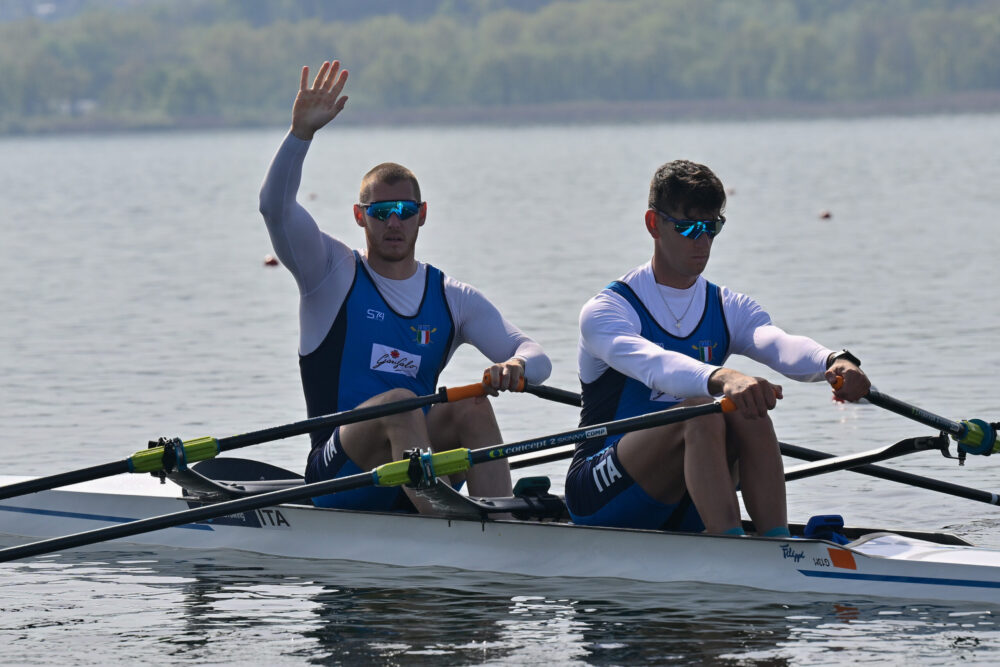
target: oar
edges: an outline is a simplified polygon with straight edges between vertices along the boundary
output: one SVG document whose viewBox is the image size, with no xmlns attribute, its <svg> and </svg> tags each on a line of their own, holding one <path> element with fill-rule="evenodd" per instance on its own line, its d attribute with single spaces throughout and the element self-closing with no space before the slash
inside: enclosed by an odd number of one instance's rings
<svg viewBox="0 0 1000 667">
<path fill-rule="evenodd" d="M 0 499 L 36 492 L 125 473 L 142 473 L 185 468 L 190 463 L 211 458 L 222 452 L 290 437 L 328 428 L 374 419 L 417 409 L 437 403 L 453 402 L 467 398 L 485 396 L 487 391 L 482 383 L 450 388 L 442 387 L 435 393 L 385 404 L 360 408 L 311 418 L 289 424 L 224 438 L 205 437 L 184 441 L 167 441 L 145 450 L 141 450 L 122 460 L 26 481 L 0 487 Z M 543 386 L 522 385 L 519 389 L 555 400 L 564 391 Z"/>
<path fill-rule="evenodd" d="M 1000 444 L 997 440 L 995 426 L 979 419 L 964 420 L 960 422 L 956 422 L 929 412 L 875 390 L 871 389 L 865 397 L 869 402 L 890 411 L 931 427 L 947 432 L 958 444 L 960 448 L 968 453 L 978 455 L 989 455 L 1000 451 Z"/>
<path fill-rule="evenodd" d="M 996 506 L 1000 505 L 1000 494 L 959 485 L 945 481 L 871 464 L 863 464 L 846 468 L 852 472 L 976 501 Z M 570 447 L 562 451 L 553 452 L 543 455 L 512 459 L 510 463 L 510 469 L 519 469 L 571 458 L 574 453 L 574 448 Z M 778 442 L 782 455 L 809 461 L 815 461 L 833 459 L 835 455 L 783 442 Z"/>
<path fill-rule="evenodd" d="M 345 491 L 373 486 L 388 487 L 414 483 L 468 470 L 473 465 L 592 439 L 659 426 L 713 413 L 733 411 L 736 407 L 727 399 L 700 405 L 680 407 L 582 428 L 534 439 L 471 450 L 463 448 L 437 453 L 413 453 L 410 459 L 383 464 L 372 471 L 239 499 L 56 538 L 0 549 L 0 562 L 44 554 L 238 513 Z"/>
<path fill-rule="evenodd" d="M 956 422 L 922 409 L 883 393 L 872 387 L 863 398 L 873 404 L 900 415 L 949 434 L 958 444 L 960 450 L 970 454 L 987 456 L 1000 451 L 1000 441 L 996 436 L 997 426 L 978 419 L 965 420 Z M 838 389 L 842 386 L 843 378 L 838 376 L 833 385 L 834 389 Z"/>
<path fill-rule="evenodd" d="M 1000 495 L 990 492 L 963 486 L 940 480 L 870 464 L 864 464 L 848 469 L 853 472 L 959 497 L 994 505 L 1000 505 Z M 778 444 L 783 455 L 804 460 L 813 461 L 833 459 L 835 455 L 782 442 Z M 515 468 L 514 462 L 510 467 Z"/>
<path fill-rule="evenodd" d="M 819 460 L 791 468 L 784 473 L 786 481 L 804 478 L 838 470 L 849 469 L 917 452 L 934 449 L 947 451 L 948 443 L 947 438 L 941 437 L 925 437 L 909 438 L 888 446 L 854 454 Z"/>
<path fill-rule="evenodd" d="M 850 466 L 849 471 L 912 486 L 984 503 L 1000 507 L 1000 494 L 964 486 L 941 480 L 875 465 L 870 463 Z M 511 469 L 519 469 L 572 458 L 575 449 L 571 447 L 561 451 L 553 452 L 543 455 L 520 458 L 511 460 L 510 465 Z M 834 459 L 835 455 L 779 441 L 781 452 L 784 456 L 811 461 Z M 580 394 L 563 390 L 557 390 L 566 400 L 556 399 L 571 405 L 580 405 Z M 905 406 L 902 402 L 875 391 L 875 401 L 882 400 L 886 405 Z M 944 429 L 950 432 L 961 431 L 945 419 Z M 941 426 L 940 421 L 930 424 L 936 427 Z M 904 416 L 910 416 L 908 411 Z M 539 396 L 548 397 L 540 393 Z"/>
<path fill-rule="evenodd" d="M 540 385 L 526 385 L 523 391 L 539 397 L 572 406 L 581 407 L 582 403 L 581 394 L 562 389 Z"/>
</svg>

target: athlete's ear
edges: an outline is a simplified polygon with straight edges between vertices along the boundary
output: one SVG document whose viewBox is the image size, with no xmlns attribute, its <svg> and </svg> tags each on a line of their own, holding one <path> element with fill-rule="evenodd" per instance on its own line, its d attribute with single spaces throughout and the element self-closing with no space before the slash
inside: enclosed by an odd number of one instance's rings
<svg viewBox="0 0 1000 667">
<path fill-rule="evenodd" d="M 660 239 L 660 233 L 657 227 L 657 215 L 655 211 L 651 209 L 647 209 L 645 216 L 645 225 L 648 232 L 653 239 Z"/>
<path fill-rule="evenodd" d="M 356 204 L 353 207 L 354 217 L 357 225 L 363 227 L 365 226 L 364 209 L 360 205 Z"/>
<path fill-rule="evenodd" d="M 420 204 L 420 209 L 418 215 L 418 226 L 423 226 L 426 218 L 427 212 L 427 202 L 425 201 Z"/>
</svg>

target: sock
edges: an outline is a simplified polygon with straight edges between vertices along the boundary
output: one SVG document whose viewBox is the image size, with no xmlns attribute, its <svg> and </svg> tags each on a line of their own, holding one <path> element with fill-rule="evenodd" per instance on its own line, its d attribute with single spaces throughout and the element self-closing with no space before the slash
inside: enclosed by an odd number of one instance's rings
<svg viewBox="0 0 1000 667">
<path fill-rule="evenodd" d="M 763 534 L 763 537 L 791 537 L 790 532 L 786 526 L 778 526 L 770 530 Z"/>
<path fill-rule="evenodd" d="M 740 527 L 735 527 L 724 531 L 724 535 L 746 535 L 745 531 Z"/>
</svg>

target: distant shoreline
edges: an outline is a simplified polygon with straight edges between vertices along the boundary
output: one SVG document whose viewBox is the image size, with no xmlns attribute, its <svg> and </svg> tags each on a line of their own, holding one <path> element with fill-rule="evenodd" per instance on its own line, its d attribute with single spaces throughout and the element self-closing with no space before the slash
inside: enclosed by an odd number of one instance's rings
<svg viewBox="0 0 1000 667">
<path fill-rule="evenodd" d="M 704 100 L 612 102 L 596 101 L 481 107 L 443 107 L 387 110 L 357 109 L 337 121 L 343 125 L 379 127 L 464 125 L 515 126 L 565 124 L 718 121 L 764 121 L 771 120 L 908 116 L 1000 112 L 1000 91 L 983 91 L 930 98 L 892 99 L 843 102 L 819 102 L 776 100 Z M 0 137 L 41 136 L 60 134 L 216 129 L 238 129 L 279 126 L 287 122 L 287 116 L 235 120 L 219 117 L 196 117 L 176 119 L 140 117 L 110 118 L 96 115 L 45 119 L 42 123 L 9 119 L 0 127 Z"/>
</svg>

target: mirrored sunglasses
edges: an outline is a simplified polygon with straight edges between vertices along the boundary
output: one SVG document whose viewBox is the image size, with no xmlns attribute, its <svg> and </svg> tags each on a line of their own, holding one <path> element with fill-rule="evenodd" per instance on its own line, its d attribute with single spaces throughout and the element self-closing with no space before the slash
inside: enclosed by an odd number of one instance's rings
<svg viewBox="0 0 1000 667">
<path fill-rule="evenodd" d="M 365 206 L 365 211 L 368 216 L 373 217 L 381 221 L 386 221 L 392 214 L 396 214 L 400 220 L 405 220 L 417 214 L 420 209 L 420 204 L 412 200 L 389 200 L 373 202 Z"/>
<path fill-rule="evenodd" d="M 726 220 L 725 216 L 720 215 L 717 219 L 711 220 L 701 220 L 677 219 L 654 207 L 653 210 L 663 217 L 666 221 L 674 225 L 675 230 L 681 235 L 693 240 L 697 239 L 703 234 L 707 234 L 712 239 L 721 232 Z"/>
</svg>

